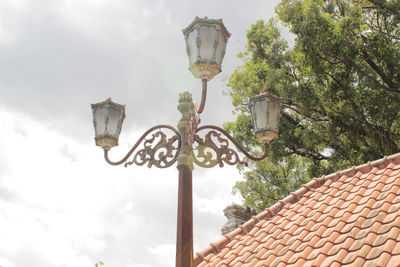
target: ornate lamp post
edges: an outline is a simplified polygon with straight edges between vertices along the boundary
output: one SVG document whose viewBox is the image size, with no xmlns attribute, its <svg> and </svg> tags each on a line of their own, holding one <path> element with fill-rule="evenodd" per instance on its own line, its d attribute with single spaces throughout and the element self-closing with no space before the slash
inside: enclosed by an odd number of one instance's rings
<svg viewBox="0 0 400 267">
<path fill-rule="evenodd" d="M 119 161 L 113 161 L 109 159 L 109 150 L 114 146 L 118 145 L 118 139 L 125 116 L 125 106 L 114 103 L 109 99 L 103 102 L 92 105 L 96 145 L 103 147 L 105 160 L 112 165 L 124 164 L 126 166 L 134 164 L 141 166 L 146 164 L 150 167 L 168 168 L 176 162 L 179 173 L 178 208 L 176 255 L 176 267 L 193 267 L 193 216 L 192 193 L 192 172 L 194 168 L 194 163 L 199 166 L 209 168 L 216 166 L 243 164 L 244 160 L 239 157 L 238 150 L 251 160 L 259 161 L 267 157 L 268 153 L 269 143 L 278 136 L 277 131 L 280 109 L 280 102 L 277 97 L 265 94 L 250 99 L 250 107 L 256 136 L 265 143 L 265 153 L 260 157 L 252 156 L 242 147 L 224 130 L 218 126 L 208 125 L 199 127 L 200 120 L 198 115 L 204 110 L 208 81 L 221 71 L 221 65 L 225 52 L 227 41 L 230 36 L 221 20 L 201 19 L 197 17 L 183 32 L 186 41 L 189 60 L 189 68 L 195 77 L 201 79 L 203 84 L 202 98 L 200 106 L 193 100 L 191 94 L 186 91 L 180 94 L 179 99 L 178 110 L 182 113 L 182 117 L 178 124 L 178 129 L 168 125 L 158 125 L 151 128 L 144 133 L 126 155 Z M 231 148 L 232 144 L 237 149 Z"/>
</svg>

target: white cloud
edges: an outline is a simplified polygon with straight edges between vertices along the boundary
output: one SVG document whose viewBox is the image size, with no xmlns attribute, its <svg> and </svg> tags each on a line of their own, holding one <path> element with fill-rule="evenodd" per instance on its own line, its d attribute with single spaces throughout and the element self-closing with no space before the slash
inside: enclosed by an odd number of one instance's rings
<svg viewBox="0 0 400 267">
<path fill-rule="evenodd" d="M 0 257 L 0 266 L 5 267 L 15 267 L 15 264 L 14 264 L 7 259 L 3 257 Z"/>
<path fill-rule="evenodd" d="M 171 244 L 162 244 L 152 247 L 148 247 L 147 249 L 152 255 L 156 256 L 160 264 L 164 266 L 174 266 L 175 260 L 174 262 L 175 254 L 175 245 Z"/>
<path fill-rule="evenodd" d="M 17 201 L 9 202 L 0 200 L 0 220 L 2 241 L 0 247 L 0 255 L 6 254 L 20 264 L 29 258 L 23 255 L 27 253 L 41 262 L 46 262 L 52 266 L 62 262 L 66 266 L 87 266 L 91 262 L 89 258 L 81 254 L 74 246 L 74 242 L 84 244 L 86 239 L 95 238 L 99 235 L 101 229 L 95 215 L 88 211 L 86 203 L 81 202 L 86 199 L 83 190 L 76 190 L 78 184 L 82 185 L 88 182 L 81 183 L 76 180 L 83 177 L 75 177 L 83 171 L 78 172 L 75 165 L 60 155 L 57 150 L 57 145 L 60 140 L 53 132 L 46 129 L 22 116 L 15 116 L 9 113 L 0 112 L 0 120 L 3 124 L 1 135 L 3 151 L 7 159 L 8 170 L 0 176 L 0 185 L 18 196 Z M 15 124 L 23 124 L 28 133 L 25 137 L 13 132 Z M 86 218 L 81 222 L 79 218 Z"/>
</svg>

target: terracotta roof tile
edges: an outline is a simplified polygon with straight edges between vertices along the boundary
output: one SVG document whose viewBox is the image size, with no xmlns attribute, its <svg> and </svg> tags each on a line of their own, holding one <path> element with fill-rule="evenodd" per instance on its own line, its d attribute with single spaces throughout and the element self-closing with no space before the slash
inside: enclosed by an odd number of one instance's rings
<svg viewBox="0 0 400 267">
<path fill-rule="evenodd" d="M 387 265 L 387 267 L 399 267 L 400 265 L 400 255 L 394 255 L 396 256 L 392 256 L 389 261 Z"/>
<path fill-rule="evenodd" d="M 196 254 L 194 261 L 197 266 L 341 266 L 400 266 L 400 153 L 380 160 L 321 177 L 313 180 L 263 212 L 255 216 L 249 221 L 199 253 Z"/>
<path fill-rule="evenodd" d="M 363 257 L 356 257 L 355 261 L 353 262 L 351 266 L 364 266 L 365 260 Z M 375 265 L 374 267 L 376 267 Z"/>
</svg>

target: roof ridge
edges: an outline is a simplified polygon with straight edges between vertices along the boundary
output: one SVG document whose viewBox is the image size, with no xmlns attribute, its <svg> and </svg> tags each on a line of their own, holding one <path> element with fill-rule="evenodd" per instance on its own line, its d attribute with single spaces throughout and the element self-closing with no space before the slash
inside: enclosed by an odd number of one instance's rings
<svg viewBox="0 0 400 267">
<path fill-rule="evenodd" d="M 301 186 L 298 190 L 291 192 L 288 196 L 281 200 L 280 200 L 270 207 L 265 209 L 264 211 L 254 216 L 248 221 L 231 232 L 224 235 L 224 237 L 217 241 L 212 243 L 206 248 L 199 252 L 197 252 L 194 258 L 194 266 L 198 265 L 202 260 L 210 254 L 215 253 L 215 254 L 221 251 L 225 245 L 232 241 L 237 235 L 249 233 L 258 222 L 262 220 L 272 218 L 283 209 L 284 206 L 298 202 L 306 193 L 320 187 L 328 181 L 328 180 L 337 181 L 344 176 L 354 176 L 357 172 L 368 173 L 375 167 L 381 166 L 381 168 L 386 168 L 391 163 L 400 164 L 400 152 L 392 155 L 383 157 L 383 158 L 361 165 L 352 167 L 342 171 L 338 171 L 318 178 L 314 178 L 309 182 Z"/>
</svg>

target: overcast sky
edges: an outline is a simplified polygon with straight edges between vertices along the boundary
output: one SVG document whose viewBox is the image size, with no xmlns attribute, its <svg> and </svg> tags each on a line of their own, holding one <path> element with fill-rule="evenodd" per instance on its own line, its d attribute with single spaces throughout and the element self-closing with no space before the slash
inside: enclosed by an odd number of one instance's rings
<svg viewBox="0 0 400 267">
<path fill-rule="evenodd" d="M 177 194 L 177 170 L 175 165 L 167 169 L 162 169 L 133 166 L 127 168 L 110 166 L 104 161 L 101 149 L 94 145 L 90 104 L 102 101 L 109 97 L 121 104 L 126 104 L 127 117 L 124 123 L 119 146 L 110 152 L 112 159 L 119 159 L 145 130 L 157 124 L 169 124 L 176 126 L 180 116 L 176 108 L 180 91 L 189 90 L 199 102 L 201 83 L 187 70 L 188 64 L 182 29 L 189 25 L 195 17 L 221 18 L 231 35 L 222 68 L 223 72 L 210 81 L 207 102 L 202 117 L 202 123 L 221 125 L 226 121 L 233 120 L 231 99 L 222 93 L 233 70 L 242 63 L 236 56 L 246 44 L 245 32 L 259 19 L 267 20 L 274 15 L 274 6 L 280 1 L 272 0 L 230 1 L 134 0 L 0 0 L 0 252 L 0 266 L 7 267 L 81 267 L 92 266 L 101 259 L 107 267 L 174 266 L 175 256 Z M 197 167 L 194 172 L 194 235 L 195 251 L 201 250 L 221 237 L 220 230 L 226 220 L 222 212 L 225 206 L 241 200 L 231 193 L 233 184 L 242 178 L 235 167 L 215 168 L 207 170 Z"/>
</svg>

